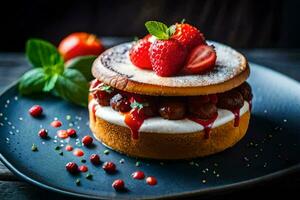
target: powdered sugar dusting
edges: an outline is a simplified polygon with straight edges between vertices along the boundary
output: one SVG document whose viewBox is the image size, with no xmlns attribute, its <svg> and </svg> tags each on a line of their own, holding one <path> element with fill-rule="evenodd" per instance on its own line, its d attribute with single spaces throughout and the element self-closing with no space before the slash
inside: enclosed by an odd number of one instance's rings
<svg viewBox="0 0 300 200">
<path fill-rule="evenodd" d="M 201 75 L 179 75 L 172 77 L 160 77 L 156 75 L 153 71 L 149 70 L 143 70 L 134 66 L 130 61 L 128 52 L 133 43 L 125 43 L 114 47 L 104 52 L 96 61 L 96 65 L 100 65 L 115 74 L 125 76 L 129 79 L 137 82 L 163 86 L 176 87 L 192 87 L 212 85 L 221 83 L 231 79 L 242 72 L 246 69 L 246 59 L 239 53 L 233 49 L 229 47 L 219 43 L 213 42 L 208 43 L 214 45 L 217 55 L 217 59 L 216 66 L 213 70 Z"/>
</svg>

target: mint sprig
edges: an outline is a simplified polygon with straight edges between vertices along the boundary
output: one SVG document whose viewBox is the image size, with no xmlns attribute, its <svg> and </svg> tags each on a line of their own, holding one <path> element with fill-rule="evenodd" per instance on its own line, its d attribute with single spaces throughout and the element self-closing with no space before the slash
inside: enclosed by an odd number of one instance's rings
<svg viewBox="0 0 300 200">
<path fill-rule="evenodd" d="M 165 24 L 161 22 L 155 21 L 147 21 L 145 24 L 146 27 L 149 33 L 154 36 L 158 39 L 163 40 L 167 40 L 174 34 L 176 30 L 176 26 L 174 25 L 173 25 L 169 27 Z"/>
<path fill-rule="evenodd" d="M 132 109 L 138 108 L 137 109 L 139 110 L 143 108 L 144 107 L 150 106 L 149 105 L 147 102 L 143 103 L 137 102 L 139 101 L 134 100 L 130 105 Z"/>
<path fill-rule="evenodd" d="M 113 88 L 111 86 L 103 84 L 101 88 L 99 89 L 102 91 L 104 91 L 108 93 L 112 93 L 113 92 Z"/>
<path fill-rule="evenodd" d="M 50 92 L 66 100 L 74 103 L 80 105 L 86 106 L 88 97 L 88 83 L 86 79 L 79 70 L 71 68 L 65 68 L 64 60 L 57 50 L 55 46 L 48 42 L 43 40 L 37 39 L 31 39 L 27 41 L 26 48 L 26 55 L 30 62 L 34 68 L 23 75 L 20 80 L 19 85 L 19 92 L 24 95 L 30 95 L 35 93 L 46 92 Z"/>
</svg>

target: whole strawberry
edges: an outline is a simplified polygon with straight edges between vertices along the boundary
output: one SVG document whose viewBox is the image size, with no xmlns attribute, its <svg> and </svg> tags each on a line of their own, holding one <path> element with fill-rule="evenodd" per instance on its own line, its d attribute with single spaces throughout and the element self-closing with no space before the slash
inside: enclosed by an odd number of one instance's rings
<svg viewBox="0 0 300 200">
<path fill-rule="evenodd" d="M 129 56 L 132 63 L 136 66 L 143 69 L 152 69 L 152 68 L 149 55 L 149 50 L 153 40 L 152 36 L 149 34 L 143 38 L 137 41 L 132 47 L 129 52 Z"/>
<path fill-rule="evenodd" d="M 185 47 L 180 44 L 177 40 L 171 38 L 175 30 L 175 26 L 168 27 L 164 24 L 160 22 L 152 21 L 148 21 L 145 25 L 151 35 L 155 36 L 158 39 L 150 46 L 150 59 L 152 68 L 158 76 L 169 77 L 167 76 L 172 76 L 179 72 L 183 66 L 186 58 L 186 51 Z"/>
<path fill-rule="evenodd" d="M 178 41 L 184 46 L 186 47 L 188 51 L 192 50 L 194 48 L 199 45 L 203 44 L 207 44 L 206 43 L 205 39 L 202 33 L 195 27 L 189 24 L 185 23 L 177 23 L 176 26 L 176 30 L 174 34 L 173 33 L 172 38 Z"/>
</svg>

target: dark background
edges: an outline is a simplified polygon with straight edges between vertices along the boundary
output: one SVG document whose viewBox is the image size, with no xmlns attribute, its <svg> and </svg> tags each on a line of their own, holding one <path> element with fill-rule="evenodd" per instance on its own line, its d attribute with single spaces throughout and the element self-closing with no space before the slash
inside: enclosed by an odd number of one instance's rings
<svg viewBox="0 0 300 200">
<path fill-rule="evenodd" d="M 131 38 L 134 36 L 141 36 L 147 34 L 143 23 L 148 20 L 160 20 L 170 25 L 184 18 L 190 23 L 195 25 L 201 29 L 208 39 L 214 40 L 228 44 L 236 48 L 258 48 L 262 47 L 267 48 L 271 47 L 280 48 L 295 48 L 300 47 L 300 19 L 299 15 L 300 1 L 294 0 L 279 1 L 265 0 L 180 0 L 108 0 L 104 1 L 100 0 L 74 0 L 70 1 L 66 0 L 26 0 L 20 1 L 10 0 L 1 2 L 0 13 L 1 40 L 0 51 L 4 52 L 11 51 L 23 51 L 25 41 L 31 37 L 36 37 L 43 38 L 52 42 L 58 44 L 60 40 L 68 34 L 77 31 L 82 31 L 94 33 L 100 36 L 123 36 Z"/>
</svg>

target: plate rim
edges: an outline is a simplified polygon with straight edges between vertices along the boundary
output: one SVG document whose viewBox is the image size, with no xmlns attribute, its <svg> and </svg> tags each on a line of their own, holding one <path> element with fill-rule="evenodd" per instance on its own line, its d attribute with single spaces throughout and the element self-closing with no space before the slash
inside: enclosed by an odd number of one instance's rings
<svg viewBox="0 0 300 200">
<path fill-rule="evenodd" d="M 139 196 L 129 197 L 131 199 L 165 199 L 177 197 L 181 198 L 184 197 L 190 197 L 198 195 L 201 196 L 205 194 L 214 192 L 218 193 L 235 190 L 240 188 L 244 188 L 248 186 L 252 186 L 258 183 L 269 181 L 269 180 L 279 178 L 285 175 L 291 174 L 293 173 L 300 172 L 300 162 L 287 168 L 276 171 L 265 175 L 250 179 L 245 180 L 230 184 L 218 186 L 209 187 L 209 188 L 200 189 L 184 192 L 156 196 L 150 195 L 152 196 L 142 196 L 144 195 Z M 26 175 L 21 172 L 17 169 L 3 156 L 0 151 L 0 161 L 15 175 L 25 181 L 35 186 L 40 187 L 49 191 L 55 192 L 66 195 L 77 197 L 95 199 L 128 199 L 128 197 L 116 196 L 112 197 L 99 195 L 91 195 L 80 193 L 73 192 L 57 188 L 33 179 Z M 255 63 L 249 62 L 249 66 L 254 65 L 258 67 L 284 77 L 285 78 L 296 83 L 296 84 L 300 84 L 298 81 L 288 76 L 277 71 L 261 65 Z M 10 90 L 16 87 L 20 79 L 18 79 L 5 87 L 5 89 L 0 92 L 0 98 L 6 93 Z"/>
</svg>

